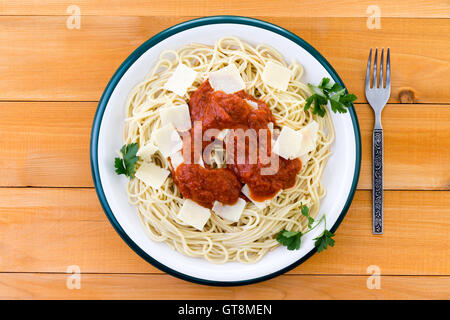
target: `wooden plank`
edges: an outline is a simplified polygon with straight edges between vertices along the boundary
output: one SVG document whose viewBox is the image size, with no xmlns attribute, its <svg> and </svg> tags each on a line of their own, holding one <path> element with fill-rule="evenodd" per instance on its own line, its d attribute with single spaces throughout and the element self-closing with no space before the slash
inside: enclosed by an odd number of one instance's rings
<svg viewBox="0 0 450 320">
<path fill-rule="evenodd" d="M 16 186 L 89 187 L 93 186 L 90 170 L 89 153 L 90 130 L 97 103 L 89 102 L 2 102 L 0 106 L 0 143 L 7 152 L 3 152 L 0 158 L 0 186 Z M 383 121 L 385 141 L 385 189 L 417 189 L 450 190 L 450 125 L 450 105 L 403 105 L 393 104 L 386 107 L 383 113 Z M 356 108 L 362 134 L 362 167 L 358 189 L 371 189 L 372 165 L 372 141 L 373 113 L 368 105 L 358 104 Z"/>
<path fill-rule="evenodd" d="M 1 103 L 0 108 L 0 143 L 3 147 L 2 157 L 0 159 L 0 175 L 1 185 L 12 186 L 93 186 L 90 171 L 89 149 L 90 131 L 96 107 L 96 103 L 50 103 L 46 102 L 38 103 L 25 103 Z"/>
<path fill-rule="evenodd" d="M 392 104 L 385 107 L 382 116 L 382 120 L 384 139 L 384 189 L 419 189 L 450 190 L 450 105 L 404 105 Z M 356 108 L 361 130 L 362 150 L 362 161 L 360 178 L 358 188 L 372 189 L 372 147 L 374 116 L 370 106 L 357 104 Z"/>
<path fill-rule="evenodd" d="M 159 16 L 137 17 L 133 16 L 117 17 L 82 16 L 80 29 L 66 29 L 66 16 L 0 16 L 0 42 L 2 46 L 2 63 L 0 67 L 3 79 L 0 83 L 0 96 L 2 100 L 36 100 L 95 101 L 99 99 L 103 90 L 113 73 L 123 60 L 137 47 L 151 36 L 168 27 L 191 18 L 187 16 Z M 381 30 L 368 30 L 365 18 L 309 18 L 293 19 L 289 17 L 272 17 L 267 20 L 286 28 L 307 40 L 325 56 L 335 68 L 351 91 L 358 96 L 360 102 L 365 101 L 363 87 L 368 50 L 372 47 L 390 47 L 392 55 L 392 91 L 390 102 L 409 101 L 410 94 L 414 95 L 411 101 L 421 103 L 450 103 L 450 92 L 436 83 L 446 83 L 450 81 L 450 43 L 446 37 L 450 32 L 449 19 L 418 19 L 382 18 Z"/>
<path fill-rule="evenodd" d="M 428 276 L 422 277 L 400 276 L 380 276 L 381 289 L 367 289 L 367 276 L 328 276 L 296 275 L 283 276 L 264 282 L 247 286 L 233 287 L 206 287 L 184 281 L 165 275 L 96 274 L 81 274 L 81 289 L 68 289 L 66 285 L 69 274 L 30 274 L 14 273 L 12 274 L 0 274 L 0 299 L 153 299 L 170 300 L 174 299 L 189 300 L 193 299 L 218 300 L 249 299 L 259 300 L 269 299 L 300 299 L 304 300 L 313 299 L 448 299 L 450 292 L 450 276 Z M 169 315 L 177 310 L 167 310 Z"/>
<path fill-rule="evenodd" d="M 80 9 L 82 15 L 115 15 L 126 16 L 133 15 L 144 16 L 153 15 L 162 16 L 185 15 L 222 15 L 265 16 L 269 13 L 275 17 L 368 17 L 368 7 L 374 5 L 374 1 L 366 0 L 360 1 L 350 0 L 337 2 L 329 0 L 321 1 L 319 9 L 317 2 L 313 0 L 298 1 L 292 0 L 264 1 L 251 0 L 243 2 L 238 0 L 221 1 L 217 0 L 155 0 L 148 2 L 135 0 L 121 1 L 114 1 L 114 6 L 108 1 L 77 0 L 76 4 Z M 420 0 L 413 3 L 406 0 L 399 0 L 394 2 L 386 0 L 380 0 L 375 3 L 380 9 L 381 17 L 448 17 L 450 13 L 448 3 L 442 0 Z M 1 15 L 65 15 L 68 7 L 75 2 L 67 0 L 59 1 L 47 1 L 43 2 L 15 0 L 11 1 L 5 1 L 2 5 Z"/>
<path fill-rule="evenodd" d="M 103 212 L 93 189 L 35 188 L 0 188 L 0 272 L 66 272 L 68 265 L 78 265 L 83 273 L 160 273 L 133 252 L 114 231 Z M 441 241 L 450 237 L 450 191 L 389 191 L 385 193 L 385 235 L 375 237 L 371 232 L 372 211 L 370 191 L 357 191 L 351 208 L 336 234 L 336 244 L 334 248 L 315 255 L 290 273 L 297 274 L 332 274 L 365 275 L 369 265 L 378 265 L 384 275 L 450 275 L 450 247 Z"/>
</svg>

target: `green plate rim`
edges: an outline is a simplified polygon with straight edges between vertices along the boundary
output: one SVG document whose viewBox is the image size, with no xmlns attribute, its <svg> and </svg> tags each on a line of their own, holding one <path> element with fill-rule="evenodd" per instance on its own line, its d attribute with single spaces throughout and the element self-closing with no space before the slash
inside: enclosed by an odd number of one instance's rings
<svg viewBox="0 0 450 320">
<path fill-rule="evenodd" d="M 337 83 L 346 88 L 343 82 L 329 62 L 314 48 L 304 40 L 290 31 L 268 22 L 252 18 L 240 16 L 210 16 L 186 21 L 171 27 L 155 35 L 141 45 L 122 63 L 113 76 L 106 87 L 99 102 L 93 121 L 90 144 L 90 157 L 92 176 L 97 195 L 104 211 L 110 222 L 121 237 L 139 256 L 157 268 L 169 274 L 184 280 L 205 285 L 220 286 L 232 286 L 245 285 L 267 280 L 283 274 L 304 262 L 316 252 L 315 247 L 304 256 L 295 262 L 275 272 L 259 277 L 236 281 L 217 281 L 193 277 L 177 271 L 161 263 L 142 250 L 124 231 L 116 219 L 106 199 L 100 178 L 98 162 L 98 138 L 103 115 L 108 102 L 117 84 L 128 69 L 140 56 L 150 48 L 169 37 L 185 30 L 205 25 L 229 23 L 253 26 L 274 32 L 292 41 L 303 48 L 319 61 Z M 343 209 L 330 231 L 335 232 L 345 216 L 353 199 L 359 178 L 361 163 L 361 139 L 359 125 L 355 110 L 353 106 L 349 110 L 354 130 L 356 151 L 355 168 L 351 189 Z"/>
</svg>

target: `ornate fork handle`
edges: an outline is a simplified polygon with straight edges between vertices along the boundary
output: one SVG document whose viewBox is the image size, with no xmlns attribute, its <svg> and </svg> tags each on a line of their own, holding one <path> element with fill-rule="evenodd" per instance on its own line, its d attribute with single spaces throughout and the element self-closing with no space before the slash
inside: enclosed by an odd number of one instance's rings
<svg viewBox="0 0 450 320">
<path fill-rule="evenodd" d="M 383 129 L 374 129 L 373 134 L 373 234 L 383 234 Z"/>
</svg>

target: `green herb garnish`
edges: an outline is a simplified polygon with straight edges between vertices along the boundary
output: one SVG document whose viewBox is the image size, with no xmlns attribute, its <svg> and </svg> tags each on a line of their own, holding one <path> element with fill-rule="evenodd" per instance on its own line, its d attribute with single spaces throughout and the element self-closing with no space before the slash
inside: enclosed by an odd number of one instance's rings
<svg viewBox="0 0 450 320">
<path fill-rule="evenodd" d="M 121 148 L 122 158 L 116 157 L 115 162 L 116 173 L 120 175 L 121 174 L 125 174 L 127 177 L 134 178 L 135 169 L 135 165 L 139 158 L 136 154 L 138 150 L 138 143 L 133 143 L 131 144 L 125 145 Z"/>
<path fill-rule="evenodd" d="M 331 84 L 330 79 L 325 77 L 321 81 L 317 87 L 311 84 L 308 84 L 309 88 L 314 92 L 311 96 L 306 99 L 306 103 L 304 107 L 305 111 L 309 109 L 313 103 L 313 108 L 312 110 L 313 114 L 317 114 L 322 117 L 324 117 L 326 112 L 325 105 L 326 107 L 328 101 L 330 101 L 331 108 L 333 112 L 346 113 L 347 109 L 351 107 L 352 102 L 353 102 L 358 98 L 353 94 L 345 93 L 345 89 L 341 87 L 338 83 Z"/>
<path fill-rule="evenodd" d="M 308 228 L 310 229 L 312 225 L 314 222 L 314 218 L 312 218 L 309 214 L 309 208 L 305 205 L 301 204 L 301 212 L 306 218 L 307 216 L 308 222 Z"/>
<path fill-rule="evenodd" d="M 276 240 L 283 245 L 287 247 L 288 250 L 299 250 L 301 243 L 301 237 L 316 228 L 323 220 L 324 222 L 324 230 L 320 236 L 314 239 L 315 241 L 315 246 L 318 252 L 325 250 L 328 246 L 333 247 L 335 242 L 335 240 L 331 238 L 335 235 L 326 229 L 326 219 L 324 214 L 314 227 L 311 227 L 315 220 L 309 215 L 309 208 L 305 205 L 301 204 L 300 208 L 302 215 L 308 218 L 308 229 L 304 234 L 300 231 L 290 231 L 283 229 L 277 236 Z"/>
<path fill-rule="evenodd" d="M 335 242 L 335 240 L 331 238 L 335 235 L 329 231 L 325 229 L 322 234 L 318 237 L 314 239 L 315 240 L 315 248 L 316 246 L 318 252 L 320 252 L 326 249 L 328 244 L 331 247 L 333 247 Z"/>
<path fill-rule="evenodd" d="M 293 231 L 282 230 L 278 235 L 276 239 L 279 242 L 283 245 L 286 246 L 288 250 L 297 250 L 300 248 L 302 233 Z"/>
</svg>

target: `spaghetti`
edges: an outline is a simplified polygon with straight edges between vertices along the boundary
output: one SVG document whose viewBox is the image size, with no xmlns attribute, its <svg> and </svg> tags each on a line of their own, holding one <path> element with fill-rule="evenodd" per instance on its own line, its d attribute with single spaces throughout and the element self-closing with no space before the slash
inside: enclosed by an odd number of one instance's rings
<svg viewBox="0 0 450 320">
<path fill-rule="evenodd" d="M 166 243 L 178 251 L 188 256 L 204 258 L 211 262 L 220 263 L 235 261 L 246 263 L 253 263 L 259 260 L 268 252 L 279 246 L 275 236 L 282 230 L 302 231 L 307 229 L 308 220 L 301 214 L 300 204 L 308 206 L 312 217 L 317 215 L 321 198 L 325 196 L 326 191 L 320 180 L 330 153 L 330 145 L 334 139 L 334 130 L 329 111 L 322 117 L 315 115 L 309 110 L 304 110 L 305 100 L 312 92 L 301 80 L 304 71 L 302 65 L 295 63 L 287 65 L 280 53 L 266 45 L 253 46 L 234 37 L 225 37 L 218 40 L 213 47 L 201 44 L 192 44 L 184 46 L 175 51 L 169 50 L 162 52 L 156 64 L 146 78 L 131 91 L 126 106 L 126 115 L 124 131 L 124 140 L 126 144 L 137 143 L 141 146 L 151 142 L 153 130 L 162 127 L 158 109 L 167 105 L 178 105 L 186 103 L 191 95 L 207 79 L 210 72 L 216 71 L 231 64 L 236 66 L 245 84 L 245 92 L 257 99 L 265 102 L 270 109 L 278 126 L 286 126 L 296 130 L 302 129 L 314 120 L 319 126 L 316 148 L 302 159 L 302 168 L 296 177 L 294 187 L 282 191 L 263 209 L 258 209 L 252 202 L 248 202 L 238 222 L 230 222 L 212 213 L 202 232 L 182 222 L 177 215 L 185 200 L 171 175 L 166 179 L 161 188 L 155 189 L 136 178 L 129 180 L 127 190 L 130 203 L 137 207 L 139 216 L 147 233 L 152 240 Z M 197 72 L 197 76 L 184 97 L 163 88 L 180 62 Z M 292 74 L 286 91 L 276 90 L 262 81 L 262 73 L 269 60 L 290 68 Z M 171 167 L 169 161 L 159 151 L 152 155 L 152 162 L 169 171 Z M 137 166 L 141 165 L 143 160 L 139 160 Z"/>
</svg>

